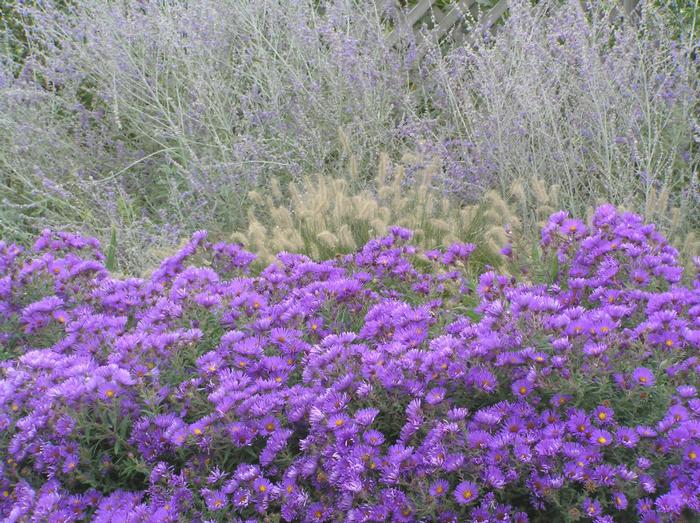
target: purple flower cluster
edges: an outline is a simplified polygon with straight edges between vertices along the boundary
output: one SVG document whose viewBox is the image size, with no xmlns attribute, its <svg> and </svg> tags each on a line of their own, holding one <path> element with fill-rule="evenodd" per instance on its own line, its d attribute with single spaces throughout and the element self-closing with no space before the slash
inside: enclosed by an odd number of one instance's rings
<svg viewBox="0 0 700 523">
<path fill-rule="evenodd" d="M 203 231 L 147 278 L 117 279 L 106 270 L 98 242 L 66 234 L 43 233 L 32 250 L 0 242 L 0 514 L 5 521 L 257 521 L 266 516 L 286 521 L 444 521 L 513 522 L 569 520 L 662 522 L 700 517 L 700 399 L 697 392 L 700 370 L 700 276 L 686 286 L 676 250 L 638 217 L 604 205 L 597 210 L 590 226 L 557 212 L 542 231 L 543 262 L 557 261 L 553 282 L 524 282 L 490 271 L 474 277 L 465 267 L 474 245 L 457 244 L 439 252 L 423 252 L 410 244 L 411 232 L 397 227 L 353 254 L 322 262 L 284 252 L 257 275 L 250 267 L 255 257 L 235 244 L 211 244 Z"/>
</svg>

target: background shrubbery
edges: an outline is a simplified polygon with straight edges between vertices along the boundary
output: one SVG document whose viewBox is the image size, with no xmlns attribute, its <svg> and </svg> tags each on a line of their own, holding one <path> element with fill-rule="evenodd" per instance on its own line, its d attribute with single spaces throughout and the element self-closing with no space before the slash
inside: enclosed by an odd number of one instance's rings
<svg viewBox="0 0 700 523">
<path fill-rule="evenodd" d="M 447 195 L 459 206 L 475 204 L 490 188 L 507 201 L 514 182 L 531 192 L 537 179 L 559 187 L 559 206 L 581 213 L 599 200 L 622 204 L 683 235 L 698 227 L 698 55 L 691 53 L 698 34 L 687 8 L 646 4 L 637 26 L 610 24 L 606 16 L 585 15 L 578 2 L 527 4 L 513 1 L 506 24 L 475 45 L 434 45 L 428 37 L 419 46 L 395 18 L 397 6 L 360 0 L 327 2 L 226 1 L 113 3 L 97 0 L 68 2 L 10 3 L 3 7 L 7 22 L 0 78 L 0 159 L 2 204 L 0 230 L 4 238 L 25 239 L 45 226 L 90 232 L 106 240 L 117 230 L 120 268 L 139 271 L 193 230 L 206 227 L 221 237 L 251 229 L 249 191 L 266 194 L 275 183 L 286 200 L 290 183 L 316 176 L 345 178 L 349 192 L 378 194 L 373 174 L 383 151 L 396 163 L 408 152 L 426 160 L 406 170 L 405 185 L 437 158 L 440 163 L 431 184 L 437 202 Z M 674 220 L 650 204 L 654 195 L 665 194 L 670 207 L 679 208 Z M 405 35 L 395 47 L 386 42 L 391 29 Z M 346 179 L 347 163 L 354 158 L 357 179 Z"/>
</svg>

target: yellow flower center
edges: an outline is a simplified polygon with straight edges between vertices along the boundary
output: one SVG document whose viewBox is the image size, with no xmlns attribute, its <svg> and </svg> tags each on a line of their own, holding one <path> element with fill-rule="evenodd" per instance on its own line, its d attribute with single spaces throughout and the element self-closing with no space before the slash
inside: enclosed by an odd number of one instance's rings
<svg viewBox="0 0 700 523">
<path fill-rule="evenodd" d="M 443 493 L 444 489 L 442 485 L 438 485 L 436 488 L 436 493 L 440 494 Z"/>
<path fill-rule="evenodd" d="M 599 412 L 598 417 L 601 420 L 605 420 L 607 418 L 607 414 L 604 412 Z"/>
<path fill-rule="evenodd" d="M 258 488 L 259 491 L 263 493 L 266 492 L 267 488 L 265 485 L 260 485 Z"/>
<path fill-rule="evenodd" d="M 112 398 L 115 394 L 116 393 L 112 390 L 110 389 L 106 391 L 105 394 L 108 398 Z"/>
<path fill-rule="evenodd" d="M 668 338 L 665 342 L 665 345 L 669 347 L 671 347 L 673 344 L 673 340 L 669 339 Z"/>
<path fill-rule="evenodd" d="M 688 455 L 689 459 L 693 460 L 697 459 L 697 453 L 694 451 L 690 451 Z"/>
<path fill-rule="evenodd" d="M 525 394 L 527 392 L 527 388 L 523 386 L 519 389 L 520 394 Z"/>
<path fill-rule="evenodd" d="M 462 495 L 464 499 L 469 499 L 471 498 L 473 494 L 471 490 L 465 490 Z"/>
<path fill-rule="evenodd" d="M 606 438 L 603 436 L 599 436 L 597 440 L 600 444 L 604 444 L 607 443 L 607 438 Z"/>
</svg>

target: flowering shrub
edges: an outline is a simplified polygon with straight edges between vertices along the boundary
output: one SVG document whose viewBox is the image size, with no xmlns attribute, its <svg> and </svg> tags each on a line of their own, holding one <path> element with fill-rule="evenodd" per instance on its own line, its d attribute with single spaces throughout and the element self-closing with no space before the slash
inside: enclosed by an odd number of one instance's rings
<svg viewBox="0 0 700 523">
<path fill-rule="evenodd" d="M 603 206 L 596 210 L 590 227 L 560 211 L 542 229 L 542 259 L 553 267 L 549 283 L 522 282 L 489 271 L 470 281 L 462 269 L 475 246 L 456 243 L 444 250 L 421 251 L 410 244 L 411 231 L 395 227 L 357 252 L 324 262 L 284 252 L 257 276 L 249 268 L 254 256 L 235 244 L 210 243 L 202 231 L 147 278 L 116 279 L 103 267 L 104 257 L 96 240 L 46 230 L 31 249 L 0 243 L 0 300 L 2 355 L 0 379 L 0 513 L 6 521 L 256 521 L 597 521 L 676 521 L 700 515 L 700 400 L 697 389 L 700 366 L 700 276 L 684 287 L 676 249 L 637 216 Z"/>
</svg>

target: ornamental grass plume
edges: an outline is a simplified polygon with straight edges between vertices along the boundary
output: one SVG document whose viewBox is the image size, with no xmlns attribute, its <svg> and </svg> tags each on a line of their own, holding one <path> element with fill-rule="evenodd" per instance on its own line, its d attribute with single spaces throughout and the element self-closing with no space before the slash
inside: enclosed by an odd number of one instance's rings
<svg viewBox="0 0 700 523">
<path fill-rule="evenodd" d="M 269 264 L 280 250 L 305 254 L 315 259 L 331 257 L 352 252 L 375 236 L 386 234 L 392 224 L 412 230 L 414 242 L 427 250 L 461 241 L 473 242 L 479 248 L 469 257 L 470 263 L 480 267 L 499 263 L 499 246 L 492 238 L 495 228 L 487 224 L 489 216 L 482 205 L 461 206 L 452 197 L 441 195 L 436 185 L 436 177 L 440 169 L 439 160 L 428 161 L 408 155 L 403 158 L 408 164 L 392 165 L 387 155 L 381 155 L 377 175 L 364 183 L 357 169 L 357 163 L 350 159 L 347 174 L 339 177 L 313 176 L 291 184 L 284 191 L 274 179 L 268 192 L 253 191 L 247 196 L 252 205 L 248 215 L 249 222 L 246 232 L 234 232 L 229 238 L 241 243 L 258 254 L 262 262 Z M 407 180 L 406 170 L 412 171 L 413 181 Z"/>
</svg>

